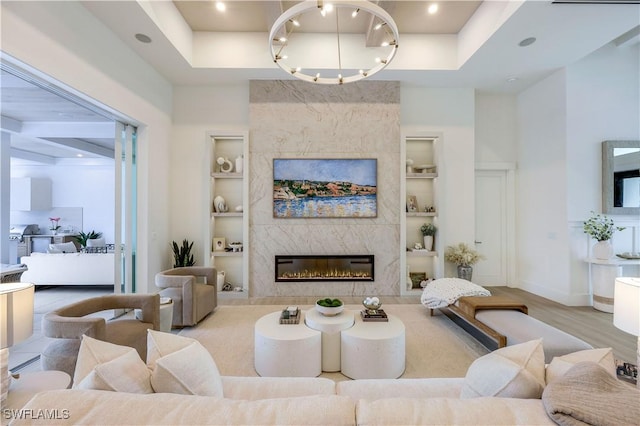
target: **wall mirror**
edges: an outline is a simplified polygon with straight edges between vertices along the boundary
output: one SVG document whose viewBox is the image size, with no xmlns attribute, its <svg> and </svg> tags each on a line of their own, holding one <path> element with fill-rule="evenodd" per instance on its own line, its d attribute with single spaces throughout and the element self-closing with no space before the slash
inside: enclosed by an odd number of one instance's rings
<svg viewBox="0 0 640 426">
<path fill-rule="evenodd" d="M 602 209 L 605 214 L 640 215 L 640 141 L 603 141 L 602 146 L 602 200 L 603 204 Z"/>
</svg>

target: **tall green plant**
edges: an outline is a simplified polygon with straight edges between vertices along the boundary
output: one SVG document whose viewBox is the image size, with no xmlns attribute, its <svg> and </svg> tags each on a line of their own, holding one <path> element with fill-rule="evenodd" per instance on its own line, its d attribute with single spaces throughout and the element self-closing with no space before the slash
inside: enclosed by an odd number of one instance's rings
<svg viewBox="0 0 640 426">
<path fill-rule="evenodd" d="M 193 242 L 189 243 L 187 239 L 182 240 L 182 246 L 178 246 L 178 244 L 174 241 L 172 242 L 172 246 L 174 258 L 174 267 L 180 267 L 191 266 L 195 265 L 194 255 L 191 252 L 193 246 Z"/>
</svg>

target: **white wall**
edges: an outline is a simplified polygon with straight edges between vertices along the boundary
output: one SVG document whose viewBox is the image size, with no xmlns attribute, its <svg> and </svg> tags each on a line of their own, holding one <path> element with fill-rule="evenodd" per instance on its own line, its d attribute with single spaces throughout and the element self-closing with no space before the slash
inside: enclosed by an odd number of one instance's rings
<svg viewBox="0 0 640 426">
<path fill-rule="evenodd" d="M 475 103 L 475 163 L 514 163 L 517 159 L 517 96 L 512 94 L 495 94 L 483 92 L 476 92 Z"/>
<path fill-rule="evenodd" d="M 169 247 L 171 241 L 181 241 L 185 238 L 194 242 L 194 256 L 198 265 L 205 265 L 204 248 L 208 241 L 208 221 L 203 220 L 209 209 L 203 196 L 208 192 L 208 168 L 206 154 L 206 144 L 211 142 L 205 137 L 206 131 L 244 130 L 249 128 L 249 82 L 240 85 L 196 86 L 175 87 L 174 91 L 172 140 L 169 169 L 170 217 L 171 215 L 170 231 L 166 241 L 160 242 L 163 253 L 163 260 L 168 267 L 172 256 Z"/>
<path fill-rule="evenodd" d="M 601 141 L 609 139 L 640 139 L 640 93 L 638 47 L 617 48 L 606 46 L 594 54 L 556 73 L 518 95 L 518 186 L 517 218 L 519 287 L 568 305 L 585 305 L 589 303 L 588 266 L 584 260 L 593 242 L 582 232 L 582 222 L 588 218 L 590 210 L 601 212 Z M 614 236 L 614 247 L 618 253 L 631 245 L 632 229 Z M 614 217 L 620 225 L 638 224 L 638 217 Z"/>
<path fill-rule="evenodd" d="M 169 238 L 168 177 L 167 168 L 171 130 L 171 107 L 172 87 L 167 81 L 123 43 L 78 2 L 1 2 L 1 20 L 2 51 L 59 81 L 78 94 L 98 101 L 138 124 L 138 231 L 137 272 L 138 291 L 155 291 L 153 276 L 163 265 L 161 248 Z"/>
</svg>

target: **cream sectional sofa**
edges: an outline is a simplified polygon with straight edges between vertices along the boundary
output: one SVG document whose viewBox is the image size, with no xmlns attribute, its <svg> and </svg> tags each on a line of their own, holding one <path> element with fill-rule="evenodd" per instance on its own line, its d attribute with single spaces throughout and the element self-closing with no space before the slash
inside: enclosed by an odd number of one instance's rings
<svg viewBox="0 0 640 426">
<path fill-rule="evenodd" d="M 72 389 L 42 392 L 30 400 L 23 409 L 4 415 L 15 425 L 94 424 L 204 425 L 208 424 L 261 425 L 533 425 L 576 424 L 576 418 L 592 424 L 635 424 L 640 416 L 640 391 L 616 379 L 611 348 L 582 351 L 559 357 L 545 367 L 541 339 L 498 350 L 475 360 L 464 378 L 368 379 L 335 382 L 326 378 L 286 378 L 221 376 L 201 345 L 189 339 L 149 331 L 159 344 L 148 346 L 146 364 L 133 356 L 135 349 L 119 347 L 90 338 L 83 338 Z"/>
<path fill-rule="evenodd" d="M 115 266 L 114 261 L 114 253 L 36 253 L 21 257 L 21 263 L 26 265 L 29 269 L 21 275 L 21 282 L 29 282 L 38 285 L 114 285 Z"/>
</svg>

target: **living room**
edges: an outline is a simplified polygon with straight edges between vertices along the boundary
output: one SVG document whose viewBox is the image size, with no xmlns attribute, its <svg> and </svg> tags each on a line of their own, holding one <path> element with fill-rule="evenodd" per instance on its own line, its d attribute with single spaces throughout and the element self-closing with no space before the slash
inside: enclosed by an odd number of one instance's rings
<svg viewBox="0 0 640 426">
<path fill-rule="evenodd" d="M 249 132 L 252 203 L 249 210 L 252 224 L 248 246 L 252 275 L 248 297 L 284 296 L 297 291 L 288 284 L 274 285 L 267 267 L 257 263 L 265 249 L 270 256 L 277 248 L 300 252 L 338 247 L 340 254 L 354 250 L 392 256 L 386 265 L 389 277 L 373 286 L 330 288 L 336 296 L 363 296 L 373 290 L 382 297 L 400 295 L 400 265 L 392 260 L 400 254 L 399 214 L 405 194 L 399 194 L 394 180 L 400 170 L 399 134 L 415 131 L 441 136 L 443 144 L 443 217 L 438 236 L 442 247 L 460 242 L 475 242 L 476 170 L 499 170 L 514 178 L 506 196 L 511 202 L 505 281 L 487 284 L 512 286 L 569 306 L 588 306 L 590 299 L 588 255 L 593 242 L 581 230 L 591 211 L 601 211 L 601 143 L 606 140 L 640 140 L 638 89 L 638 45 L 616 45 L 612 41 L 638 24 L 628 12 L 606 9 L 607 22 L 618 22 L 619 28 L 592 35 L 602 43 L 590 52 L 576 44 L 572 58 L 545 70 L 544 76 L 514 89 L 482 90 L 472 86 L 427 83 L 431 72 L 423 69 L 424 78 L 382 80 L 356 86 L 361 88 L 395 86 L 393 118 L 377 109 L 376 116 L 347 102 L 287 102 L 288 116 L 280 115 L 275 107 L 257 96 L 255 90 L 271 83 L 276 105 L 299 88 L 274 68 L 271 78 L 225 80 L 205 76 L 188 81 L 179 75 L 188 67 L 182 62 L 176 72 L 164 75 L 136 52 L 117 33 L 79 2 L 61 4 L 2 2 L 3 33 L 21 35 L 3 37 L 3 53 L 140 122 L 139 135 L 138 282 L 142 291 L 155 292 L 154 275 L 171 266 L 170 241 L 193 240 L 198 264 L 208 264 L 207 248 L 211 243 L 205 224 L 209 220 L 207 162 L 204 158 L 207 131 Z M 378 177 L 385 186 L 378 218 L 373 219 L 276 221 L 261 197 L 271 190 L 260 183 L 270 180 L 273 157 L 378 158 Z M 521 34 L 503 54 L 496 54 L 493 68 L 508 68 L 511 62 L 526 62 L 527 54 L 516 42 L 535 33 L 541 50 L 544 32 L 520 17 Z M 615 216 L 616 223 L 627 228 L 613 239 L 616 252 L 638 251 L 638 216 Z M 338 122 L 345 116 L 351 121 L 340 132 L 326 133 L 323 123 Z M 162 40 L 159 29 L 150 24 L 148 17 L 137 23 L 151 26 L 135 30 Z M 376 133 L 366 144 L 354 144 L 353 131 L 368 131 Z M 291 122 L 297 120 L 312 122 L 319 116 L 307 134 Z M 289 131 L 285 138 L 269 129 L 265 133 L 264 122 Z M 121 6 L 133 16 L 145 16 L 135 5 Z M 454 276 L 453 265 L 444 264 L 442 276 Z M 325 296 L 326 287 L 310 291 L 306 296 Z M 585 18 L 592 27 L 600 26 L 599 16 Z M 35 46 L 47 46 L 46 52 L 36 53 Z M 254 141 L 256 127 L 264 132 Z M 286 237 L 274 240 L 275 230 Z M 132 30 L 123 23 L 122 32 Z"/>
</svg>

